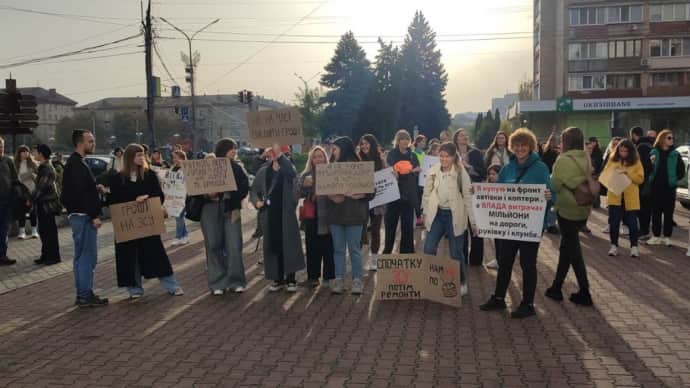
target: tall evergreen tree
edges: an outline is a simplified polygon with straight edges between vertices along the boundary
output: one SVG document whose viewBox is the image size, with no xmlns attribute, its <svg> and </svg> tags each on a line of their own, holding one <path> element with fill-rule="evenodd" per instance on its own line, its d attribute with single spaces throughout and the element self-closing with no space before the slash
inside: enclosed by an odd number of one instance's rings
<svg viewBox="0 0 690 388">
<path fill-rule="evenodd" d="M 361 110 L 367 96 L 372 75 L 369 68 L 370 62 L 366 59 L 366 55 L 351 31 L 342 36 L 336 48 L 335 53 L 330 62 L 325 68 L 326 73 L 321 76 L 320 84 L 330 90 L 319 101 L 325 105 L 322 128 L 324 128 L 324 136 L 333 135 L 344 135 L 351 136 L 361 132 L 362 128 L 357 128 L 362 122 L 360 116 Z"/>
<path fill-rule="evenodd" d="M 401 49 L 402 95 L 400 125 L 410 130 L 417 126 L 420 132 L 428 136 L 432 136 L 443 130 L 447 129 L 450 123 L 450 116 L 446 107 L 445 90 L 447 83 L 447 75 L 441 60 L 441 51 L 436 49 L 436 34 L 431 28 L 421 11 L 417 11 L 409 28 Z"/>
<path fill-rule="evenodd" d="M 479 112 L 477 116 L 473 130 L 473 134 L 472 139 L 476 142 L 478 139 L 480 135 L 481 127 L 483 119 L 483 113 Z"/>
<path fill-rule="evenodd" d="M 497 107 L 494 114 L 494 119 L 495 123 L 494 127 L 497 132 L 500 128 L 501 124 L 501 117 L 500 112 L 498 108 Z"/>
<path fill-rule="evenodd" d="M 379 51 L 376 57 L 375 66 L 373 70 L 373 81 L 370 86 L 367 102 L 363 110 L 360 128 L 375 135 L 380 141 L 385 142 L 392 139 L 395 132 L 398 128 L 398 124 L 400 109 L 400 88 L 401 84 L 400 61 L 400 51 L 391 43 L 387 44 L 379 37 Z"/>
</svg>

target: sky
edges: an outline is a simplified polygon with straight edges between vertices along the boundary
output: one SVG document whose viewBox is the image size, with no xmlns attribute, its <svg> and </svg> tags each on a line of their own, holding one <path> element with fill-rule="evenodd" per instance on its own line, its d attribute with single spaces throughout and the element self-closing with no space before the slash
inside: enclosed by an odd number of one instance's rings
<svg viewBox="0 0 690 388">
<path fill-rule="evenodd" d="M 234 94 L 243 89 L 252 90 L 256 94 L 287 103 L 295 102 L 295 94 L 306 80 L 311 87 L 317 87 L 320 73 L 333 55 L 339 37 L 351 29 L 373 62 L 378 48 L 377 37 L 401 43 L 416 10 L 421 10 L 437 34 L 438 45 L 449 78 L 446 94 L 450 113 L 489 110 L 492 98 L 516 91 L 520 80 L 532 77 L 532 0 L 329 0 L 153 0 L 152 9 L 158 54 L 154 56 L 154 74 L 162 78 L 163 95 L 170 95 L 170 85 L 181 85 L 185 94 L 184 67 L 180 53 L 189 49 L 183 35 L 158 18 L 164 18 L 190 35 L 216 19 L 221 19 L 196 36 L 192 49 L 201 53 L 197 69 L 196 94 Z M 113 42 L 138 34 L 142 28 L 140 0 L 0 0 L 0 36 L 5 37 L 0 54 L 0 66 L 60 54 Z M 136 37 L 116 44 L 90 49 L 87 54 L 58 58 L 20 66 L 0 67 L 4 77 L 12 75 L 20 87 L 37 86 L 53 88 L 82 105 L 106 97 L 145 96 L 143 37 Z"/>
</svg>

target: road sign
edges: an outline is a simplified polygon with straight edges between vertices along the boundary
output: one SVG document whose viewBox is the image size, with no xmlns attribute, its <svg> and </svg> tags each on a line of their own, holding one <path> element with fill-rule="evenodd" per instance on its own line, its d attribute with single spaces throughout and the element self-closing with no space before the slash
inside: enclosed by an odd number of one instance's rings
<svg viewBox="0 0 690 388">
<path fill-rule="evenodd" d="M 184 122 L 189 122 L 190 117 L 189 119 L 190 114 L 189 113 L 189 107 L 183 106 L 180 109 L 181 121 Z"/>
</svg>

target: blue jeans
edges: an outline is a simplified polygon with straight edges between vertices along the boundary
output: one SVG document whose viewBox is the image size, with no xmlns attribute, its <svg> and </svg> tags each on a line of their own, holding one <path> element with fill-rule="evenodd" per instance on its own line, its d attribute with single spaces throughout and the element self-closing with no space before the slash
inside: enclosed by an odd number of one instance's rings
<svg viewBox="0 0 690 388">
<path fill-rule="evenodd" d="M 174 274 L 167 276 L 158 278 L 162 287 L 169 293 L 174 293 L 179 286 L 179 285 Z M 142 283 L 142 277 L 140 271 L 138 263 L 135 267 L 135 275 L 136 287 L 127 287 L 128 291 L 130 295 L 143 295 L 144 291 Z"/>
<path fill-rule="evenodd" d="M 93 287 L 93 276 L 97 261 L 97 230 L 93 225 L 91 218 L 86 215 L 69 215 L 69 222 L 72 229 L 74 244 L 74 253 L 73 268 L 77 297 L 86 297 L 91 295 Z"/>
<path fill-rule="evenodd" d="M 362 277 L 361 237 L 362 233 L 363 225 L 329 225 L 334 249 L 335 279 L 342 279 L 346 271 L 346 247 L 350 254 L 353 279 L 358 279 Z"/>
<path fill-rule="evenodd" d="M 464 240 L 464 235 L 455 236 L 453 228 L 452 211 L 439 208 L 430 229 L 426 234 L 424 246 L 424 253 L 430 255 L 436 256 L 439 244 L 444 236 L 448 237 L 450 249 L 450 254 L 453 259 L 460 261 L 460 280 L 463 285 L 466 280 L 466 264 L 463 252 Z"/>
<path fill-rule="evenodd" d="M 0 203 L 0 257 L 6 257 L 7 253 L 8 245 L 8 233 L 10 218 L 10 207 L 9 203 Z"/>
<path fill-rule="evenodd" d="M 177 217 L 176 218 L 176 239 L 181 239 L 187 237 L 188 233 L 186 226 L 185 219 L 185 211 L 183 210 L 181 214 Z"/>
<path fill-rule="evenodd" d="M 609 205 L 609 226 L 610 240 L 612 245 L 618 246 L 619 233 L 621 220 L 629 229 L 629 236 L 631 247 L 637 246 L 638 244 L 639 233 L 638 228 L 638 211 L 631 211 L 625 210 L 623 206 Z"/>
</svg>

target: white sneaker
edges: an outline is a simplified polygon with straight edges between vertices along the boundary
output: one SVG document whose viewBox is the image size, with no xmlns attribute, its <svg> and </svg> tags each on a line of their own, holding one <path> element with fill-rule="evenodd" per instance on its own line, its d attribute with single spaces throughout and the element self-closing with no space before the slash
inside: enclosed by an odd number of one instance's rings
<svg viewBox="0 0 690 388">
<path fill-rule="evenodd" d="M 184 295 L 184 292 L 182 288 L 181 287 L 177 287 L 174 291 L 170 293 L 171 295 L 176 296 L 180 296 Z"/>
<path fill-rule="evenodd" d="M 331 283 L 331 293 L 334 294 L 342 294 L 343 292 L 343 279 L 341 278 L 335 278 Z"/>
<path fill-rule="evenodd" d="M 234 293 L 243 293 L 245 291 L 245 287 L 241 286 L 237 286 L 239 287 L 235 287 L 233 290 Z"/>
<path fill-rule="evenodd" d="M 498 264 L 497 260 L 492 260 L 492 261 L 487 264 L 486 263 L 486 268 L 490 269 L 494 269 L 494 270 L 498 269 Z"/>
<path fill-rule="evenodd" d="M 212 291 L 212 295 L 217 296 L 222 296 L 224 294 L 224 290 L 220 289 L 217 289 Z"/>
<path fill-rule="evenodd" d="M 363 293 L 363 286 L 362 279 L 358 278 L 354 279 L 353 279 L 351 291 L 351 294 L 355 295 L 359 295 Z"/>
<path fill-rule="evenodd" d="M 177 239 L 173 239 L 171 242 L 171 246 L 174 246 L 179 245 L 179 240 Z"/>
<path fill-rule="evenodd" d="M 369 266 L 369 270 L 372 271 L 377 271 L 377 258 L 375 255 L 371 255 Z"/>
<path fill-rule="evenodd" d="M 19 233 L 17 237 L 19 238 L 17 239 L 21 239 L 23 240 L 27 238 L 27 236 L 24 230 L 22 229 Z"/>
<path fill-rule="evenodd" d="M 618 254 L 618 250 L 617 246 L 613 245 L 612 244 L 608 252 L 608 256 L 617 256 Z"/>
<path fill-rule="evenodd" d="M 38 238 L 39 236 L 38 232 L 36 227 L 32 227 L 31 238 Z"/>
<path fill-rule="evenodd" d="M 189 243 L 189 240 L 187 236 L 178 240 L 178 245 L 185 245 Z"/>
<path fill-rule="evenodd" d="M 297 284 L 295 283 L 288 283 L 286 289 L 287 292 L 292 293 L 297 292 Z"/>
<path fill-rule="evenodd" d="M 633 257 L 639 257 L 639 251 L 637 246 L 632 246 L 631 249 L 630 256 Z"/>
<path fill-rule="evenodd" d="M 283 283 L 274 281 L 270 287 L 268 288 L 269 292 L 276 292 L 281 290 L 282 288 L 283 290 L 284 285 Z"/>
<path fill-rule="evenodd" d="M 668 247 L 672 246 L 672 243 L 670 238 L 668 237 L 664 237 L 663 240 L 662 239 L 664 245 Z"/>
<path fill-rule="evenodd" d="M 686 253 L 686 256 L 690 257 L 690 247 Z"/>
<path fill-rule="evenodd" d="M 654 236 L 650 238 L 645 242 L 649 245 L 661 245 L 662 243 L 662 241 L 660 237 L 658 237 Z"/>
<path fill-rule="evenodd" d="M 468 293 L 468 286 L 466 284 L 462 284 L 460 288 L 460 295 L 463 296 L 467 295 Z"/>
</svg>

